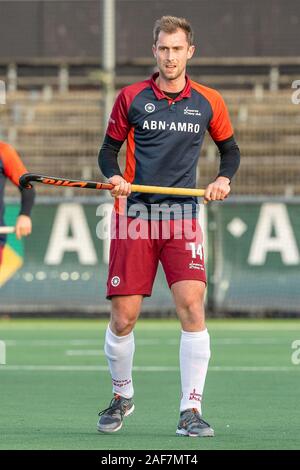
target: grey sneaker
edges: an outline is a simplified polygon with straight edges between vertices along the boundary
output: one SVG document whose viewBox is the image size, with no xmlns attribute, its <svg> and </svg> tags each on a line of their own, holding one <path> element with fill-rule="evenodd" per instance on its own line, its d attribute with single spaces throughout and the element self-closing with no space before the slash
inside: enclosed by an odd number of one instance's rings
<svg viewBox="0 0 300 470">
<path fill-rule="evenodd" d="M 214 437 L 214 431 L 207 422 L 204 421 L 201 417 L 198 410 L 194 408 L 188 409 L 180 413 L 180 418 L 176 432 L 176 435 L 182 436 L 199 437 Z"/>
<path fill-rule="evenodd" d="M 124 417 L 130 415 L 134 411 L 134 407 L 133 398 L 128 399 L 116 394 L 112 399 L 107 409 L 105 409 L 98 414 L 100 417 L 97 424 L 97 431 L 105 433 L 110 433 L 118 431 L 122 426 Z"/>
</svg>

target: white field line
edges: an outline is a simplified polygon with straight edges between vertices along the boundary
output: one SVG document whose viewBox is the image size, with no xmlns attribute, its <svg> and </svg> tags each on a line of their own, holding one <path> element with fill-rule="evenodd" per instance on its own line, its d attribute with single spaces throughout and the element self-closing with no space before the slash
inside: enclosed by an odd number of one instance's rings
<svg viewBox="0 0 300 470">
<path fill-rule="evenodd" d="M 67 346 L 91 346 L 95 345 L 97 346 L 101 345 L 101 340 L 44 340 L 39 339 L 35 340 L 6 340 L 5 342 L 7 346 L 18 346 L 41 347 L 46 347 Z"/>
<path fill-rule="evenodd" d="M 211 337 L 211 346 L 218 345 L 226 346 L 237 345 L 265 345 L 286 344 L 288 341 L 285 339 L 262 338 L 250 338 L 246 339 L 240 338 L 221 338 L 215 339 Z M 164 344 L 173 345 L 178 345 L 180 340 L 172 339 L 165 342 Z"/>
<path fill-rule="evenodd" d="M 101 372 L 109 370 L 107 366 L 87 365 L 4 365 L 0 367 L 0 372 L 11 371 L 45 371 L 64 372 L 68 371 L 73 372 Z M 300 367 L 294 366 L 209 366 L 209 372 L 300 372 Z M 175 372 L 179 371 L 179 367 L 174 366 L 136 366 L 132 368 L 136 372 Z"/>
<path fill-rule="evenodd" d="M 100 346 L 104 343 L 102 339 L 96 340 L 44 340 L 36 339 L 38 340 L 5 340 L 6 346 L 22 346 L 39 347 L 43 347 L 54 346 L 52 347 L 61 346 Z M 136 345 L 140 345 L 144 346 L 151 345 L 167 344 L 165 342 L 154 339 L 136 339 L 135 341 Z M 170 340 L 169 344 L 178 344 L 178 341 L 173 342 L 173 340 Z"/>
<path fill-rule="evenodd" d="M 225 324 L 220 325 L 216 324 L 212 326 L 213 331 L 224 332 L 224 335 L 229 329 L 230 334 L 241 331 L 245 332 L 256 331 L 260 332 L 285 331 L 290 331 L 292 332 L 300 330 L 300 322 L 298 321 L 292 324 L 294 325 L 289 324 L 286 320 L 278 322 L 278 324 L 275 323 L 271 324 L 264 323 L 262 324 L 258 324 L 247 322 L 243 324 L 238 324 L 230 323 L 230 319 L 229 322 Z M 208 321 L 208 330 L 210 330 L 210 326 Z"/>
<path fill-rule="evenodd" d="M 64 353 L 68 356 L 102 356 L 104 355 L 104 351 L 102 350 L 68 350 Z"/>
<path fill-rule="evenodd" d="M 95 340 L 42 340 L 38 339 L 36 340 L 5 340 L 6 346 L 12 347 L 14 346 L 45 347 L 68 346 L 95 346 L 102 347 L 103 343 L 103 339 Z M 240 338 L 219 338 L 215 339 L 211 336 L 211 345 L 221 345 L 225 346 L 230 345 L 264 345 L 287 344 L 289 340 L 285 339 L 263 338 L 250 338 L 246 339 Z M 134 343 L 138 346 L 156 346 L 162 344 L 172 346 L 178 346 L 180 339 L 173 338 L 165 341 L 156 339 L 136 339 Z"/>
</svg>

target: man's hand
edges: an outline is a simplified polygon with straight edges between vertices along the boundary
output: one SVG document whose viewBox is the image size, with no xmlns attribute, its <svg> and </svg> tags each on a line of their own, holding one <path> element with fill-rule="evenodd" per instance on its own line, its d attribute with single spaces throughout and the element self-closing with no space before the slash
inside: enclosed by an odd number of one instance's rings
<svg viewBox="0 0 300 470">
<path fill-rule="evenodd" d="M 32 224 L 31 219 L 29 216 L 25 215 L 20 215 L 17 219 L 17 221 L 15 227 L 16 235 L 18 239 L 20 239 L 24 236 L 27 236 L 31 234 L 32 230 Z"/>
<path fill-rule="evenodd" d="M 111 195 L 114 197 L 128 197 L 131 193 L 131 184 L 126 181 L 125 179 L 118 175 L 115 175 L 110 178 L 109 177 L 109 182 L 115 186 L 115 188 L 111 191 Z"/>
<path fill-rule="evenodd" d="M 221 176 L 220 176 L 212 183 L 207 186 L 204 197 L 205 201 L 210 201 L 223 200 L 228 197 L 229 194 L 231 189 L 230 186 L 230 182 L 229 178 Z"/>
</svg>

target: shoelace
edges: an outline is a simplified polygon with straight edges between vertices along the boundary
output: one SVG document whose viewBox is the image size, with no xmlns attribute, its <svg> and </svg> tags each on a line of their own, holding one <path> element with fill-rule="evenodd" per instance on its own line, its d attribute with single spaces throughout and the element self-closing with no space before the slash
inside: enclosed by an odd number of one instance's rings
<svg viewBox="0 0 300 470">
<path fill-rule="evenodd" d="M 121 400 L 120 397 L 116 396 L 114 396 L 111 401 L 108 407 L 109 408 L 107 408 L 103 410 L 98 413 L 98 416 L 100 416 L 106 413 L 111 415 L 115 412 L 113 411 L 119 410 L 121 414 L 122 418 L 125 412 L 124 408 L 124 404 L 121 404 Z"/>
<path fill-rule="evenodd" d="M 198 424 L 204 424 L 208 426 L 209 426 L 209 424 L 201 418 L 201 417 L 198 410 L 194 408 L 190 410 L 189 411 L 185 416 L 185 420 L 187 424 L 197 423 Z"/>
</svg>

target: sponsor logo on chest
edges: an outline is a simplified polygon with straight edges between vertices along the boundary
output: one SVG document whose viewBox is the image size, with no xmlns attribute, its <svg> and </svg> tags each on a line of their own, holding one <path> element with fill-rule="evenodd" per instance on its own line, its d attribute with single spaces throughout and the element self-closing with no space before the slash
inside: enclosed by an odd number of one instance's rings
<svg viewBox="0 0 300 470">
<path fill-rule="evenodd" d="M 191 109 L 187 107 L 189 106 L 186 106 L 184 110 L 184 114 L 187 115 L 197 116 L 201 116 L 201 112 L 200 111 L 196 109 Z"/>
<path fill-rule="evenodd" d="M 143 122 L 142 129 L 151 130 L 163 130 L 180 132 L 199 133 L 200 131 L 200 123 L 183 122 L 177 121 L 179 122 L 172 121 L 168 122 L 161 120 L 144 120 Z"/>
</svg>

